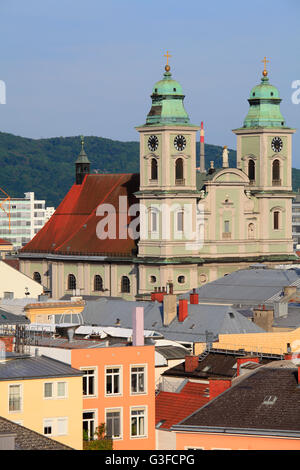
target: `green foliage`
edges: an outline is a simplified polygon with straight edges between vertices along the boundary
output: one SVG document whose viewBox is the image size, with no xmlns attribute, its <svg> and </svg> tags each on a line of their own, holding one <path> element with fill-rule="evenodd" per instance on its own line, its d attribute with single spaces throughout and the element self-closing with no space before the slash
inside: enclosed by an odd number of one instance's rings
<svg viewBox="0 0 300 470">
<path fill-rule="evenodd" d="M 47 206 L 58 206 L 74 182 L 75 174 L 75 167 L 74 163 L 81 149 L 80 137 L 60 137 L 45 139 L 30 139 L 0 132 L 0 186 L 12 197 L 24 197 L 24 192 L 34 191 L 37 199 L 45 199 Z M 126 142 L 116 141 L 99 137 L 85 137 L 85 149 L 91 164 L 91 171 L 102 173 L 139 173 L 139 142 Z M 206 165 L 208 169 L 212 159 L 216 168 L 221 167 L 222 155 L 222 147 L 205 144 Z M 293 188 L 297 190 L 300 185 L 300 170 L 293 169 Z M 236 166 L 236 154 L 235 150 L 229 150 L 229 166 Z M 199 159 L 199 141 L 197 147 L 197 159 Z"/>
<path fill-rule="evenodd" d="M 83 450 L 113 450 L 113 443 L 112 439 L 107 438 L 105 434 L 105 423 L 101 423 L 96 429 L 95 434 L 95 439 L 90 441 L 88 441 L 88 433 L 85 431 L 83 431 Z"/>
</svg>

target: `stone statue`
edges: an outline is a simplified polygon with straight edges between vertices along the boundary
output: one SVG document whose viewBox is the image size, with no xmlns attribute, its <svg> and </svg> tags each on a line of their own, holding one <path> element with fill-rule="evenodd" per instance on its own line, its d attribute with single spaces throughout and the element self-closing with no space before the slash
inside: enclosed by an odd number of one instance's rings
<svg viewBox="0 0 300 470">
<path fill-rule="evenodd" d="M 228 168 L 229 166 L 228 153 L 227 146 L 225 146 L 223 147 L 222 162 L 222 167 L 224 168 Z"/>
</svg>

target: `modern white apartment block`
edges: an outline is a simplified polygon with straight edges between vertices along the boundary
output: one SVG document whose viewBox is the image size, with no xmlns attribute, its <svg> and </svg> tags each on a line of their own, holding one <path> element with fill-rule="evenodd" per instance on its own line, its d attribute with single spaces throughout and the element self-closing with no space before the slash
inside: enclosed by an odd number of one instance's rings
<svg viewBox="0 0 300 470">
<path fill-rule="evenodd" d="M 55 210 L 55 207 L 45 207 L 45 200 L 36 200 L 35 197 L 34 192 L 26 192 L 24 198 L 12 198 L 5 200 L 4 198 L 0 198 L 0 237 L 12 243 L 15 250 L 27 244 L 49 219 Z"/>
<path fill-rule="evenodd" d="M 299 251 L 300 245 L 300 191 L 298 188 L 298 193 L 294 199 L 293 198 L 292 207 L 292 233 L 294 249 Z"/>
</svg>

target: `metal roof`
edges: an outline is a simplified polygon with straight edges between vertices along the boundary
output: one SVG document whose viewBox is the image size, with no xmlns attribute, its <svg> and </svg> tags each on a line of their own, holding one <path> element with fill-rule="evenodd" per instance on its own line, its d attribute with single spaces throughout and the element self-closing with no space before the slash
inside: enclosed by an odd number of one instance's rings
<svg viewBox="0 0 300 470">
<path fill-rule="evenodd" d="M 219 305 L 209 305 L 201 304 L 188 306 L 188 316 L 183 322 L 179 322 L 177 317 L 167 326 L 163 326 L 163 305 L 157 302 L 143 302 L 127 301 L 122 299 L 116 300 L 103 299 L 96 301 L 88 301 L 82 313 L 83 320 L 85 325 L 115 326 L 118 320 L 121 328 L 132 328 L 132 315 L 135 308 L 139 306 L 144 308 L 144 329 L 158 332 L 168 339 L 180 342 L 206 342 L 206 331 L 211 332 L 215 338 L 220 334 L 233 333 L 253 333 L 264 332 L 264 330 L 245 318 L 245 317 L 229 306 Z"/>
<path fill-rule="evenodd" d="M 0 309 L 0 325 L 8 325 L 25 324 L 29 324 L 30 322 L 28 318 L 24 315 L 17 315 L 10 312 L 8 312 L 2 309 Z"/>
<path fill-rule="evenodd" d="M 300 285 L 300 269 L 273 269 L 255 265 L 251 268 L 238 270 L 214 281 L 208 283 L 196 289 L 199 296 L 200 301 L 213 303 L 224 302 L 247 305 L 255 303 L 263 303 L 270 301 L 279 300 L 282 296 L 283 287 L 290 285 Z M 184 298 L 188 298 L 189 294 L 182 295 Z"/>
<path fill-rule="evenodd" d="M 14 359 L 0 364 L 0 380 L 22 379 L 60 377 L 80 376 L 83 374 L 78 370 L 73 368 L 64 363 L 47 357 L 42 356 L 40 357 L 26 357 L 19 359 Z"/>
</svg>

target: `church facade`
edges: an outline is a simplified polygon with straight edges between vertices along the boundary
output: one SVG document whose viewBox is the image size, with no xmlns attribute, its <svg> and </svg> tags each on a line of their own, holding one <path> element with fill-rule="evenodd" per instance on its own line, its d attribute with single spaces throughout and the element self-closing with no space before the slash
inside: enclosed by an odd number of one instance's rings
<svg viewBox="0 0 300 470">
<path fill-rule="evenodd" d="M 172 284 L 174 293 L 180 294 L 254 263 L 263 262 L 270 266 L 294 261 L 292 234 L 292 135 L 296 130 L 287 126 L 280 110 L 280 98 L 277 88 L 269 83 L 268 74 L 265 67 L 260 83 L 250 91 L 249 110 L 242 127 L 233 131 L 237 137 L 237 168 L 229 168 L 227 147 L 224 147 L 222 168 L 215 169 L 211 161 L 205 170 L 204 153 L 200 157 L 200 168 L 197 168 L 196 143 L 199 126 L 192 125 L 183 104 L 184 96 L 181 85 L 172 78 L 168 64 L 162 79 L 154 85 L 151 97 L 152 105 L 145 124 L 136 128 L 140 135 L 140 175 L 89 174 L 89 162 L 83 147 L 76 163 L 76 181 L 48 223 L 20 252 L 20 270 L 32 278 L 40 279 L 53 298 L 60 298 L 66 294 L 122 296 L 127 299 L 146 298 L 155 290 Z M 112 238 L 98 233 L 109 225 L 105 208 L 114 206 L 116 226 Z M 139 207 L 139 237 L 130 237 L 124 227 L 136 226 L 136 207 Z"/>
</svg>

